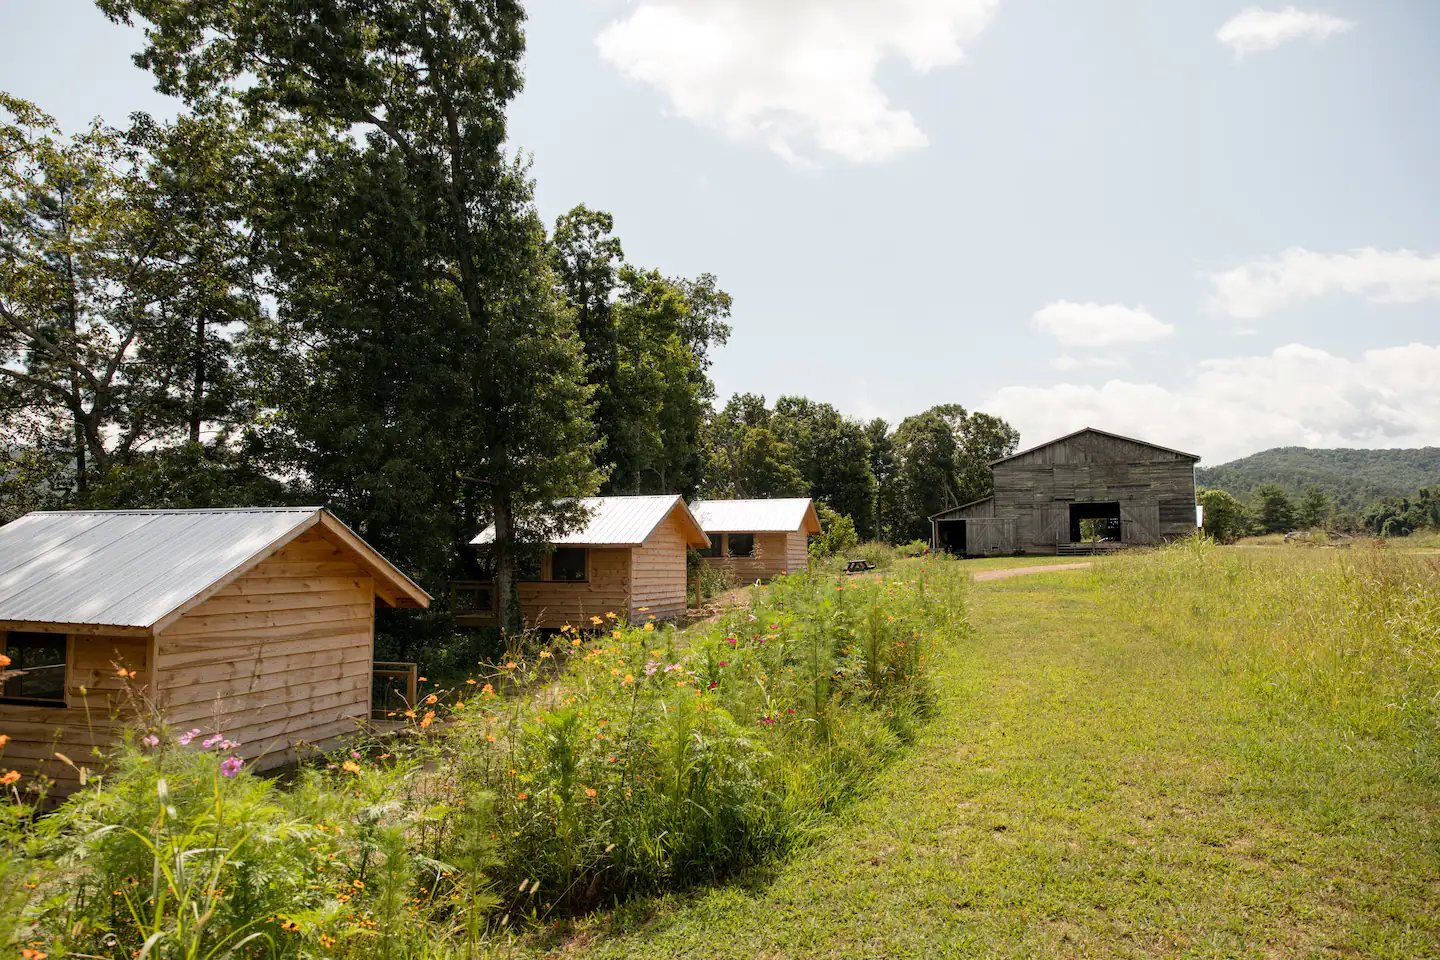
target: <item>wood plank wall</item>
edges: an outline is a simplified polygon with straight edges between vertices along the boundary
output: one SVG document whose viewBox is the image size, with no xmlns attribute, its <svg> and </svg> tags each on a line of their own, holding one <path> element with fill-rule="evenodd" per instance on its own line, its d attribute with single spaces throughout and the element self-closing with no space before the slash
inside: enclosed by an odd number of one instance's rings
<svg viewBox="0 0 1440 960">
<path fill-rule="evenodd" d="M 632 588 L 630 612 L 632 622 L 643 622 L 649 614 L 661 620 L 684 616 L 687 603 L 687 544 L 678 510 L 672 511 L 643 544 L 631 551 L 631 576 Z M 648 607 L 642 613 L 639 607 Z"/>
<path fill-rule="evenodd" d="M 804 572 L 808 565 L 808 537 L 799 530 L 792 532 L 754 533 L 754 554 L 749 557 L 705 557 L 703 562 L 712 567 L 729 572 L 739 584 L 747 584 L 768 580 L 783 573 Z M 711 541 L 729 534 L 711 533 Z"/>
<path fill-rule="evenodd" d="M 1017 548 L 1032 553 L 1055 553 L 1057 543 L 1069 540 L 1069 503 L 1120 502 L 1125 539 L 1145 543 L 1193 534 L 1195 511 L 1194 461 L 1172 452 L 1120 439 L 1094 434 L 1081 434 L 995 466 L 994 515 L 1015 518 Z"/>
<path fill-rule="evenodd" d="M 22 787 L 39 774 L 56 781 L 51 795 L 61 798 L 79 788 L 79 771 L 55 758 L 56 752 L 68 756 L 75 765 L 98 770 L 96 751 L 111 743 L 123 724 L 134 717 L 129 698 L 123 693 L 127 682 L 116 674 L 118 665 L 137 671 L 133 683 L 136 691 L 145 692 L 153 679 L 149 638 L 69 635 L 67 642 L 66 708 L 0 703 L 0 732 L 11 739 L 0 751 L 0 771 L 13 769 L 23 774 Z"/>
<path fill-rule="evenodd" d="M 157 698 L 175 730 L 199 727 L 207 733 L 220 732 L 242 744 L 240 754 L 262 769 L 292 761 L 299 743 L 327 746 L 370 716 L 375 594 L 372 577 L 349 559 L 347 551 L 313 531 L 305 534 L 166 628 L 157 638 Z"/>
<path fill-rule="evenodd" d="M 528 627 L 535 629 L 557 629 L 566 624 L 588 626 L 591 617 L 613 612 L 619 616 L 627 616 L 630 610 L 631 552 L 629 548 L 589 548 L 588 582 L 523 582 L 517 585 L 522 611 Z"/>
</svg>

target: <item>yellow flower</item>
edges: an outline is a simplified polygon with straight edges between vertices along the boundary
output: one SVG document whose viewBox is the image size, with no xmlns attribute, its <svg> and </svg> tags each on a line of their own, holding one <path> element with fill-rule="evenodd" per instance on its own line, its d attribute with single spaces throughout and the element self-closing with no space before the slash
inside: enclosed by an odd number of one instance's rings
<svg viewBox="0 0 1440 960">
<path fill-rule="evenodd" d="M 541 651 L 539 655 L 540 658 L 543 659 L 551 658 L 552 654 L 548 651 Z"/>
<path fill-rule="evenodd" d="M 644 624 L 644 631 L 653 631 L 655 628 L 653 622 L 648 622 Z"/>
<path fill-rule="evenodd" d="M 633 683 L 634 679 L 633 674 L 626 674 L 622 681 L 622 685 L 627 685 Z"/>
<path fill-rule="evenodd" d="M 356 889 L 364 889 L 365 885 L 363 881 L 357 879 L 352 882 L 352 886 Z"/>
<path fill-rule="evenodd" d="M 472 678 L 465 680 L 465 684 L 472 685 L 478 684 L 476 680 Z"/>
<path fill-rule="evenodd" d="M 571 641 L 572 647 L 579 648 L 582 644 L 582 640 L 577 637 Z"/>
<path fill-rule="evenodd" d="M 347 772 L 354 773 L 360 772 L 360 766 L 352 760 L 347 760 L 342 765 L 342 769 Z"/>
<path fill-rule="evenodd" d="M 293 921 L 288 920 L 281 923 L 281 928 L 289 932 L 295 932 L 299 930 L 299 924 Z"/>
<path fill-rule="evenodd" d="M 613 612 L 607 612 L 605 615 L 606 619 L 612 619 L 610 620 L 616 619 L 616 614 Z"/>
<path fill-rule="evenodd" d="M 601 624 L 603 622 L 601 617 L 596 616 L 592 616 L 590 619 L 592 624 L 597 625 Z"/>
<path fill-rule="evenodd" d="M 319 940 L 322 947 L 328 948 L 334 946 L 336 939 L 328 935 L 320 935 Z"/>
</svg>

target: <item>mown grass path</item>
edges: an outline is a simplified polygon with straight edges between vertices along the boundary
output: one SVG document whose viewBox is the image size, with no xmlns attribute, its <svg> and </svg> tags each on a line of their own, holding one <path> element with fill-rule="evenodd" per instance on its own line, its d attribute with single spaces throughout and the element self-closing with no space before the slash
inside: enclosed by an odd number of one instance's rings
<svg viewBox="0 0 1440 960">
<path fill-rule="evenodd" d="M 1379 760 L 1322 723 L 1277 711 L 1202 652 L 1179 647 L 1111 617 L 1087 588 L 1084 570 L 972 585 L 970 597 L 973 636 L 958 640 L 946 655 L 939 714 L 920 739 L 819 843 L 793 857 L 773 878 L 730 886 L 573 934 L 556 952 L 590 957 L 1388 957 L 1440 957 L 1440 795 L 1395 777 Z"/>
</svg>

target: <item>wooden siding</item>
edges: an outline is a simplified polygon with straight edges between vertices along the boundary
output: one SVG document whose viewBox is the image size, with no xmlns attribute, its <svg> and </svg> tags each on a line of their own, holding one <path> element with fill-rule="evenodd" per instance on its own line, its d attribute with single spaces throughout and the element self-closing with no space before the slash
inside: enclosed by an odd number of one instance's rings
<svg viewBox="0 0 1440 960">
<path fill-rule="evenodd" d="M 628 615 L 631 578 L 630 548 L 588 548 L 587 582 L 544 581 L 523 582 L 518 585 L 521 607 L 527 626 L 533 629 L 557 629 L 565 624 L 588 625 L 590 618 L 612 612 L 618 615 Z"/>
<path fill-rule="evenodd" d="M 1122 542 L 1146 544 L 1194 533 L 1194 461 L 1180 454 L 1131 441 L 1094 434 L 1080 434 L 994 466 L 993 515 L 1015 519 L 1017 549 L 1035 553 L 1053 553 L 1070 538 L 1069 508 L 1072 503 L 1119 503 L 1122 520 Z"/>
<path fill-rule="evenodd" d="M 58 753 L 67 757 L 76 765 L 98 770 L 97 751 L 112 742 L 123 724 L 134 717 L 124 690 L 126 681 L 117 675 L 117 666 L 137 671 L 133 682 L 138 692 L 146 692 L 153 678 L 150 638 L 79 635 L 67 635 L 67 662 L 64 707 L 0 703 L 0 732 L 12 738 L 0 750 L 0 770 L 14 769 L 22 774 L 22 788 L 39 774 L 56 781 L 51 796 L 64 797 L 79 787 L 79 772 L 54 756 Z"/>
<path fill-rule="evenodd" d="M 678 511 L 672 511 L 643 544 L 631 551 L 631 580 L 632 586 L 630 615 L 633 622 L 642 622 L 649 614 L 660 620 L 684 616 L 687 604 L 687 540 Z M 639 607 L 648 607 L 642 613 Z"/>
<path fill-rule="evenodd" d="M 808 535 L 800 530 L 785 533 L 773 532 L 752 534 L 754 541 L 753 555 L 748 557 L 721 556 L 704 558 L 705 563 L 713 568 L 728 571 L 739 584 L 749 584 L 758 581 L 764 582 L 782 574 L 803 572 L 808 569 Z M 728 538 L 729 534 L 711 533 L 711 539 Z M 728 551 L 728 539 L 721 545 Z"/>
<path fill-rule="evenodd" d="M 990 556 L 1010 554 L 1015 552 L 1017 548 L 1015 520 L 1008 518 L 972 518 L 964 521 L 966 525 L 966 548 L 965 552 L 967 556 Z"/>
<path fill-rule="evenodd" d="M 196 726 L 207 732 L 220 732 L 242 744 L 239 753 L 261 770 L 291 761 L 299 744 L 327 746 L 368 718 L 370 709 L 375 587 L 371 575 L 349 559 L 349 551 L 313 530 L 300 537 L 167 627 L 157 636 L 157 699 L 169 723 L 178 730 Z"/>
</svg>

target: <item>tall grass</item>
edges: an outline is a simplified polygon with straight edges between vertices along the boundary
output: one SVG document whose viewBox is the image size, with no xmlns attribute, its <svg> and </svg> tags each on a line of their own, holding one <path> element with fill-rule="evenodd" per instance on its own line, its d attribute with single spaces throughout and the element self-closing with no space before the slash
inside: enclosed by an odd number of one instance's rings
<svg viewBox="0 0 1440 960">
<path fill-rule="evenodd" d="M 850 797 L 909 737 L 933 699 L 927 664 L 935 644 L 965 630 L 962 575 L 947 563 L 911 561 L 904 578 L 788 577 L 752 594 L 751 603 L 687 631 L 604 616 L 513 652 L 451 691 L 431 687 L 400 717 L 406 728 L 397 736 L 360 738 L 344 751 L 306 765 L 284 781 L 254 775 L 226 760 L 221 730 L 177 737 L 157 723 L 134 731 L 99 781 L 48 815 L 32 819 L 12 785 L 0 835 L 0 947 L 59 956 L 154 957 L 478 957 L 504 950 L 513 932 L 629 895 L 720 879 L 807 841 L 829 812 Z"/>
<path fill-rule="evenodd" d="M 1114 610 L 1149 627 L 1166 640 L 1197 644 L 1235 665 L 1261 695 L 1335 719 L 1356 736 L 1374 742 L 1394 756 L 1400 774 L 1440 782 L 1440 558 L 1404 555 L 1383 547 L 1360 545 L 1345 550 L 1232 550 L 1197 540 L 1151 553 L 1118 556 L 1095 568 L 1091 579 Z"/>
</svg>

